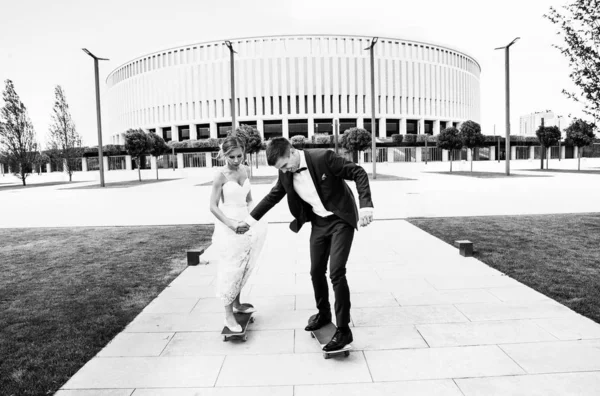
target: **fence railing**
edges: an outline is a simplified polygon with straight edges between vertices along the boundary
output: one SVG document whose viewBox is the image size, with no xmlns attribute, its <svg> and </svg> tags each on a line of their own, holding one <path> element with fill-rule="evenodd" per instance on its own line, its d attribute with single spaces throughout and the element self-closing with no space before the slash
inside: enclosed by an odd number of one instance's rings
<svg viewBox="0 0 600 396">
<path fill-rule="evenodd" d="M 581 157 L 590 158 L 595 158 L 600 157 L 600 143 L 594 143 L 594 144 L 582 148 L 582 150 Z"/>
<path fill-rule="evenodd" d="M 473 154 L 474 157 L 473 160 L 478 161 L 483 161 L 490 160 L 491 156 L 491 151 L 490 147 L 480 147 L 474 149 Z"/>
<path fill-rule="evenodd" d="M 422 147 L 421 150 L 421 161 L 435 162 L 442 161 L 443 150 L 441 148 L 435 147 Z"/>
<path fill-rule="evenodd" d="M 88 157 L 87 159 L 86 157 L 87 163 L 87 167 L 88 171 L 100 170 L 99 162 L 99 158 L 97 157 Z"/>
<path fill-rule="evenodd" d="M 416 162 L 416 147 L 397 147 L 393 149 L 393 157 L 394 155 L 393 162 Z"/>
<path fill-rule="evenodd" d="M 109 156 L 108 159 L 108 170 L 126 170 L 126 157 L 124 156 Z"/>
<path fill-rule="evenodd" d="M 183 157 L 184 168 L 205 167 L 206 167 L 206 153 L 185 153 L 184 152 Z"/>
<path fill-rule="evenodd" d="M 515 149 L 515 156 L 517 157 L 512 159 L 520 160 L 524 160 L 529 159 L 530 153 L 530 147 L 516 146 Z"/>
<path fill-rule="evenodd" d="M 177 156 L 175 155 L 169 154 L 165 154 L 157 157 L 157 166 L 160 170 L 161 169 L 177 168 Z"/>
<path fill-rule="evenodd" d="M 387 148 L 376 148 L 376 162 L 387 162 L 388 160 L 388 153 Z M 367 150 L 363 151 L 363 159 L 365 163 L 372 163 L 372 150 L 368 149 L 370 150 Z"/>
</svg>

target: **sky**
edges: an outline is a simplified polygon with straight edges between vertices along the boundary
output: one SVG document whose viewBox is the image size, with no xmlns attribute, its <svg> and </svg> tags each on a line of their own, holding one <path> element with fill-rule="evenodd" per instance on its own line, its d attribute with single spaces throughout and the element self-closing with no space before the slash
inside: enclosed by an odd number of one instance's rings
<svg viewBox="0 0 600 396">
<path fill-rule="evenodd" d="M 479 0 L 294 0 L 213 1 L 201 0 L 54 0 L 0 0 L 0 14 L 5 15 L 0 26 L 0 78 L 2 91 L 6 79 L 12 80 L 22 101 L 26 106 L 40 141 L 45 143 L 51 119 L 55 85 L 61 85 L 66 95 L 74 121 L 85 145 L 97 145 L 97 134 L 93 60 L 81 50 L 85 47 L 97 56 L 111 59 L 100 63 L 101 99 L 106 89 L 105 80 L 108 74 L 122 64 L 144 54 L 176 46 L 231 38 L 285 34 L 352 34 L 414 40 L 446 45 L 474 57 L 481 65 L 481 124 L 483 134 L 505 134 L 504 51 L 493 49 L 509 44 L 516 36 L 521 38 L 510 50 L 511 128 L 513 134 L 518 133 L 520 116 L 538 111 L 551 110 L 560 115 L 583 116 L 580 105 L 567 98 L 561 90 L 576 90 L 569 77 L 568 62 L 552 44 L 561 44 L 558 28 L 542 16 L 552 7 L 562 7 L 566 0 L 505 0 L 501 2 L 486 2 Z M 108 131 L 104 131 L 104 144 L 108 141 Z"/>
</svg>

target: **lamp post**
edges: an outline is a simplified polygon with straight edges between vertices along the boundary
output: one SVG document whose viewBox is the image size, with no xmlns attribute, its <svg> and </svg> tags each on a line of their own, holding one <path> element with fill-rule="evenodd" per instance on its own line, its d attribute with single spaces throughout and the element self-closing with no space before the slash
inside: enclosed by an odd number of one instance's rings
<svg viewBox="0 0 600 396">
<path fill-rule="evenodd" d="M 375 132 L 376 128 L 375 111 L 375 78 L 374 55 L 374 47 L 378 40 L 378 37 L 373 37 L 370 47 L 364 48 L 370 50 L 370 56 L 371 78 L 371 107 L 372 117 L 371 115 L 372 151 L 373 179 L 376 179 L 376 159 L 377 155 L 376 150 L 376 136 Z"/>
<path fill-rule="evenodd" d="M 98 139 L 98 156 L 99 160 L 100 182 L 101 187 L 105 187 L 104 176 L 102 142 L 101 112 L 100 102 L 99 83 L 99 71 L 98 60 L 108 60 L 110 59 L 95 57 L 91 52 L 84 48 L 83 47 L 83 51 L 94 59 L 95 82 L 96 100 L 97 121 Z"/>
<path fill-rule="evenodd" d="M 517 37 L 507 45 L 505 47 L 501 47 L 495 48 L 496 50 L 501 49 L 505 49 L 505 94 L 506 106 L 505 110 L 506 120 L 506 133 L 505 150 L 506 176 L 510 175 L 510 91 L 509 68 L 509 48 L 521 37 Z"/>
<path fill-rule="evenodd" d="M 231 103 L 232 125 L 232 132 L 234 132 L 236 128 L 236 112 L 235 99 L 236 101 L 235 92 L 235 75 L 234 58 L 234 54 L 237 52 L 233 49 L 231 41 L 225 41 L 225 45 L 229 48 L 230 52 L 230 65 L 231 87 Z"/>
</svg>

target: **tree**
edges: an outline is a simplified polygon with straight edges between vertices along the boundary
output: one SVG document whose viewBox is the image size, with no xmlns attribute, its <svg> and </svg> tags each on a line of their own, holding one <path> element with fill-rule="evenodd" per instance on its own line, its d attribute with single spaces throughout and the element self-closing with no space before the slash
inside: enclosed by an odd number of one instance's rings
<svg viewBox="0 0 600 396">
<path fill-rule="evenodd" d="M 3 93 L 4 106 L 0 110 L 0 122 L 2 122 L 2 128 L 0 128 L 0 148 L 4 148 L 8 161 L 13 173 L 21 180 L 23 185 L 26 186 L 26 178 L 33 172 L 33 165 L 38 149 L 36 136 L 25 106 L 21 101 L 14 88 L 13 82 L 7 79 L 5 82 L 5 89 Z"/>
<path fill-rule="evenodd" d="M 599 120 L 600 115 L 600 3 L 596 0 L 573 0 L 570 4 L 563 6 L 562 13 L 551 6 L 549 13 L 543 16 L 560 28 L 559 34 L 564 40 L 565 46 L 554 45 L 568 60 L 571 71 L 570 77 L 581 92 L 582 95 L 564 90 L 564 94 L 571 99 L 584 105 L 584 112 Z"/>
<path fill-rule="evenodd" d="M 470 120 L 463 122 L 460 128 L 459 136 L 462 141 L 463 146 L 466 147 L 470 150 L 471 158 L 470 169 L 472 173 L 473 161 L 473 149 L 484 146 L 485 141 L 485 137 L 481 133 L 481 128 L 479 124 L 473 121 Z"/>
<path fill-rule="evenodd" d="M 65 167 L 64 171 L 69 175 L 69 181 L 72 181 L 72 174 L 77 168 L 78 162 L 84 153 L 81 147 L 81 137 L 77 132 L 71 116 L 65 94 L 61 86 L 57 85 L 55 88 L 55 99 L 52 116 L 52 123 L 50 127 L 49 148 L 55 150 L 59 159 L 63 160 Z"/>
<path fill-rule="evenodd" d="M 139 180 L 141 183 L 141 156 L 146 153 L 151 149 L 151 142 L 147 135 L 143 130 L 139 129 L 129 129 L 125 135 L 125 149 L 129 155 L 137 159 Z"/>
<path fill-rule="evenodd" d="M 459 150 L 463 148 L 463 143 L 458 130 L 454 127 L 450 127 L 441 131 L 438 136 L 438 140 L 437 145 L 442 149 L 448 150 L 450 154 L 450 172 L 452 172 L 452 165 L 454 154 L 454 150 Z"/>
<path fill-rule="evenodd" d="M 596 127 L 593 123 L 590 123 L 581 119 L 575 118 L 571 124 L 566 128 L 566 142 L 578 148 L 578 172 L 580 169 L 580 161 L 583 147 L 590 145 L 595 137 L 594 131 Z"/>
<path fill-rule="evenodd" d="M 228 134 L 230 136 L 234 136 L 240 138 L 244 143 L 246 154 L 250 156 L 250 171 L 252 175 L 252 154 L 258 153 L 262 148 L 262 138 L 259 131 L 255 128 L 249 125 L 241 124 L 235 131 Z M 256 166 L 258 169 L 258 161 L 255 157 L 256 161 Z"/>
<path fill-rule="evenodd" d="M 150 142 L 150 146 L 149 153 L 157 159 L 157 157 L 162 155 L 170 151 L 169 146 L 165 143 L 164 139 L 155 133 L 150 133 L 146 136 Z M 159 180 L 158 163 L 156 165 L 156 179 Z"/>
<path fill-rule="evenodd" d="M 357 155 L 359 151 L 363 151 L 371 147 L 372 140 L 371 133 L 362 128 L 353 127 L 348 129 L 343 133 L 341 137 L 340 142 L 341 147 L 347 151 L 352 153 L 355 163 L 357 160 Z M 373 153 L 373 161 L 375 161 L 375 157 L 376 153 Z"/>
<path fill-rule="evenodd" d="M 546 169 L 548 169 L 548 158 L 549 156 L 547 152 L 551 146 L 556 144 L 560 141 L 561 137 L 561 133 L 560 129 L 556 126 L 547 126 L 540 126 L 536 132 L 536 134 L 542 146 L 542 160 L 545 155 L 546 157 Z"/>
</svg>

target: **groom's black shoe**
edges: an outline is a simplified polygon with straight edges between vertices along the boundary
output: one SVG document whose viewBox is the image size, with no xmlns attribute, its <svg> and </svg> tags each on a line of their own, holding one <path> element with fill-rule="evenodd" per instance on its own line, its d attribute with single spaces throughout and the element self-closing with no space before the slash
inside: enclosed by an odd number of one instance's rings
<svg viewBox="0 0 600 396">
<path fill-rule="evenodd" d="M 330 313 L 328 314 L 319 313 L 315 315 L 314 315 L 309 318 L 308 324 L 305 328 L 306 331 L 314 331 L 322 327 L 331 322 L 332 318 Z"/>
<path fill-rule="evenodd" d="M 342 349 L 347 345 L 353 342 L 353 338 L 351 330 L 348 328 L 344 329 L 338 328 L 336 332 L 332 338 L 330 342 L 323 347 L 323 351 L 329 352 L 338 350 Z"/>
</svg>

